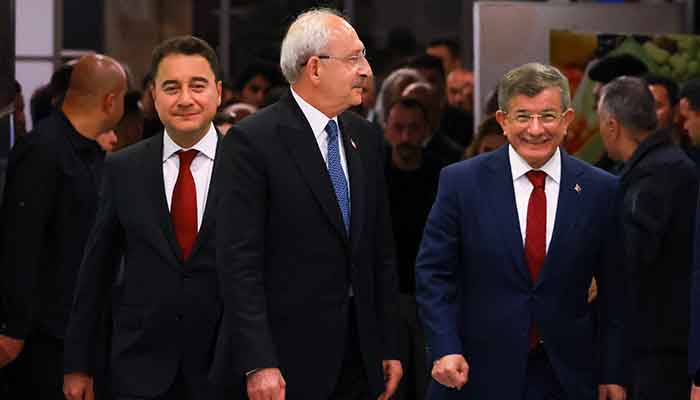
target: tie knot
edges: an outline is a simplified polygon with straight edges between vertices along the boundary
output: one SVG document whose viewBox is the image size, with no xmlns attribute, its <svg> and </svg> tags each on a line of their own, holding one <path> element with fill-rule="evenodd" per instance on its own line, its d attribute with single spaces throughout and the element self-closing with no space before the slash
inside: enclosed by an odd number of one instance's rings
<svg viewBox="0 0 700 400">
<path fill-rule="evenodd" d="M 526 175 L 529 180 L 535 188 L 544 188 L 545 184 L 546 173 L 542 171 L 534 170 L 530 170 L 530 171 L 526 173 Z"/>
<path fill-rule="evenodd" d="M 332 120 L 329 120 L 326 126 L 325 130 L 327 133 L 330 140 L 332 140 L 336 138 L 338 134 L 338 127 L 335 121 L 331 119 Z"/>
<path fill-rule="evenodd" d="M 193 149 L 189 150 L 185 150 L 187 151 L 182 150 L 177 152 L 178 156 L 179 156 L 180 164 L 181 167 L 189 167 L 194 159 L 198 153 L 198 151 Z"/>
</svg>

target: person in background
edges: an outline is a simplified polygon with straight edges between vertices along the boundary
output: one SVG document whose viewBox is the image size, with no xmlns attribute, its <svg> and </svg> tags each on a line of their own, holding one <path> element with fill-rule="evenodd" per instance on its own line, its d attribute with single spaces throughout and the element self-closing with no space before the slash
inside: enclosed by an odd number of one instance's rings
<svg viewBox="0 0 700 400">
<path fill-rule="evenodd" d="M 268 104 L 268 93 L 271 87 L 275 86 L 280 80 L 280 73 L 277 67 L 266 63 L 258 62 L 250 65 L 243 69 L 236 81 L 233 87 L 235 96 L 239 102 L 246 103 L 258 108 L 262 108 Z"/>
<path fill-rule="evenodd" d="M 442 62 L 445 75 L 449 75 L 453 71 L 462 67 L 461 58 L 461 49 L 457 41 L 447 38 L 439 38 L 431 41 L 426 48 L 426 54 L 439 58 Z"/>
<path fill-rule="evenodd" d="M 602 87 L 598 108 L 600 133 L 607 152 L 612 159 L 625 162 L 620 174 L 620 216 L 624 233 L 622 247 L 627 286 L 625 302 L 625 353 L 629 356 L 627 372 L 630 398 L 635 399 L 687 399 L 690 383 L 687 374 L 691 268 L 694 251 L 695 214 L 698 192 L 698 177 L 693 164 L 678 146 L 672 143 L 668 129 L 657 130 L 657 116 L 654 98 L 645 81 L 634 77 L 619 77 Z"/>
<path fill-rule="evenodd" d="M 474 92 L 474 77 L 473 72 L 462 68 L 459 68 L 454 70 L 447 75 L 446 85 L 447 93 L 447 101 L 450 106 L 462 109 L 468 113 L 473 114 Z"/>
<path fill-rule="evenodd" d="M 153 77 L 151 72 L 148 72 L 144 77 L 142 83 L 142 96 L 139 104 L 144 119 L 143 126 L 144 124 L 142 136 L 144 140 L 162 132 L 164 127 L 159 117 L 155 108 L 152 92 L 153 82 Z"/>
<path fill-rule="evenodd" d="M 385 132 L 385 138 L 390 146 L 388 161 L 385 168 L 388 190 L 389 203 L 396 248 L 400 295 L 399 310 L 401 319 L 400 334 L 400 349 L 403 362 L 404 376 L 394 397 L 398 400 L 424 400 L 429 376 L 426 364 L 425 351 L 425 339 L 418 319 L 415 296 L 415 261 L 426 220 L 436 194 L 441 163 L 431 158 L 424 150 L 422 144 L 429 135 L 428 111 L 422 103 L 412 98 L 400 98 L 390 107 Z"/>
<path fill-rule="evenodd" d="M 477 135 L 475 139 L 465 151 L 465 160 L 481 154 L 490 152 L 495 150 L 507 143 L 507 139 L 504 135 L 503 130 L 494 116 L 493 116 L 486 119 L 479 125 Z"/>
<path fill-rule="evenodd" d="M 689 158 L 694 161 L 698 172 L 700 173 L 700 78 L 696 78 L 688 81 L 683 85 L 679 95 L 679 113 L 683 120 L 683 132 L 684 138 L 681 142 L 684 150 Z"/>
<path fill-rule="evenodd" d="M 6 317 L 0 329 L 0 367 L 5 367 L 12 399 L 63 399 L 62 380 L 64 341 L 68 317 L 84 247 L 96 215 L 99 189 L 102 177 L 104 154 L 96 142 L 98 135 L 114 128 L 122 117 L 127 84 L 125 72 L 117 61 L 105 56 L 93 54 L 81 58 L 73 65 L 69 85 L 59 109 L 38 123 L 21 146 L 15 146 L 10 153 L 3 207 L 1 211 L 3 224 L 0 233 L 0 249 L 2 272 L 0 293 Z"/>
</svg>

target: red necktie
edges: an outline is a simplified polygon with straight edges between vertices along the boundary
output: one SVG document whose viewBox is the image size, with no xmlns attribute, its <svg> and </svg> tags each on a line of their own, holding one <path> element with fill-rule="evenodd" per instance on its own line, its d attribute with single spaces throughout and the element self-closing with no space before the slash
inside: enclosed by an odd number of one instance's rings
<svg viewBox="0 0 700 400">
<path fill-rule="evenodd" d="M 534 284 L 537 280 L 541 268 L 545 258 L 546 250 L 546 197 L 544 189 L 546 174 L 541 171 L 531 170 L 526 174 L 533 186 L 528 205 L 525 241 L 525 256 L 532 280 Z M 537 327 L 533 321 L 530 331 L 530 349 L 533 349 L 539 341 L 540 336 Z"/>
<path fill-rule="evenodd" d="M 190 169 L 191 163 L 197 154 L 197 150 L 178 151 L 180 163 L 178 175 L 173 192 L 171 206 L 171 218 L 177 241 L 182 251 L 183 261 L 189 257 L 191 251 L 197 235 L 197 206 L 195 182 Z"/>
</svg>

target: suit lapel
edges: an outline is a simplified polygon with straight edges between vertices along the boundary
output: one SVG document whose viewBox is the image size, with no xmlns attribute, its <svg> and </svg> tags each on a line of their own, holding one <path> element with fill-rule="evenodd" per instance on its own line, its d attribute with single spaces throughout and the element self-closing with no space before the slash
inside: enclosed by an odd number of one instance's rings
<svg viewBox="0 0 700 400">
<path fill-rule="evenodd" d="M 365 212 L 365 195 L 364 191 L 365 183 L 364 170 L 360 150 L 357 139 L 353 135 L 351 124 L 342 114 L 339 118 L 340 128 L 348 169 L 351 204 L 351 232 L 350 237 L 353 251 L 361 236 Z"/>
<path fill-rule="evenodd" d="M 280 102 L 283 113 L 280 120 L 279 136 L 290 150 L 291 155 L 308 185 L 330 222 L 341 237 L 347 241 L 347 236 L 341 213 L 326 166 L 311 128 L 303 113 L 289 92 Z"/>
<path fill-rule="evenodd" d="M 492 209 L 491 215 L 495 218 L 495 225 L 500 231 L 507 248 L 509 249 L 517 270 L 528 282 L 532 282 L 529 271 L 525 263 L 524 250 L 515 200 L 514 188 L 510 164 L 508 157 L 508 146 L 502 146 L 488 163 L 489 176 L 485 180 L 485 192 L 489 194 L 490 198 L 489 204 Z"/>
<path fill-rule="evenodd" d="M 554 227 L 548 251 L 536 284 L 538 286 L 556 265 L 550 265 L 560 258 L 560 251 L 564 246 L 564 242 L 568 240 L 574 240 L 570 234 L 575 228 L 579 220 L 579 216 L 584 214 L 582 207 L 583 193 L 575 189 L 579 184 L 578 188 L 586 185 L 582 180 L 583 169 L 571 159 L 571 158 L 562 148 L 561 153 L 561 179 Z"/>
<path fill-rule="evenodd" d="M 177 260 L 182 260 L 181 250 L 176 240 L 172 223 L 166 200 L 163 173 L 162 149 L 163 147 L 162 133 L 147 143 L 147 155 L 144 159 L 145 164 L 143 169 L 148 193 L 149 201 L 153 206 L 156 218 L 156 223 L 161 229 Z"/>
<path fill-rule="evenodd" d="M 218 202 L 218 191 L 216 187 L 218 179 L 215 179 L 217 167 L 221 149 L 220 143 L 222 137 L 217 130 L 217 143 L 215 152 L 214 165 L 213 163 L 209 187 L 201 226 L 199 230 L 189 258 L 193 258 L 206 240 L 212 225 L 216 207 Z"/>
</svg>

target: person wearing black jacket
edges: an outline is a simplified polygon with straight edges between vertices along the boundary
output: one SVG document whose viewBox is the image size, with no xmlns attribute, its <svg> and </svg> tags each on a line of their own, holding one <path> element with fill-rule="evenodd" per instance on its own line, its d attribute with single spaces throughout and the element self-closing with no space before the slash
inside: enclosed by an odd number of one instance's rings
<svg viewBox="0 0 700 400">
<path fill-rule="evenodd" d="M 608 153 L 613 159 L 626 162 L 620 174 L 621 215 L 624 234 L 624 252 L 628 285 L 627 293 L 625 329 L 626 333 L 630 394 L 632 399 L 688 399 L 690 384 L 687 375 L 687 360 L 689 325 L 690 279 L 692 261 L 695 212 L 698 190 L 698 178 L 693 164 L 678 146 L 672 143 L 668 131 L 655 131 L 657 123 L 652 95 L 643 81 L 637 78 L 621 77 L 604 86 L 599 106 L 600 131 Z"/>
<path fill-rule="evenodd" d="M 62 399 L 62 363 L 63 341 L 77 273 L 89 231 L 95 219 L 104 153 L 95 140 L 98 135 L 113 128 L 121 118 L 127 84 L 125 72 L 115 59 L 99 55 L 90 55 L 82 58 L 75 64 L 69 87 L 60 110 L 55 110 L 51 116 L 39 123 L 31 134 L 11 151 L 2 211 L 0 291 L 5 315 L 0 331 L 0 367 L 5 366 L 12 398 Z"/>
</svg>

